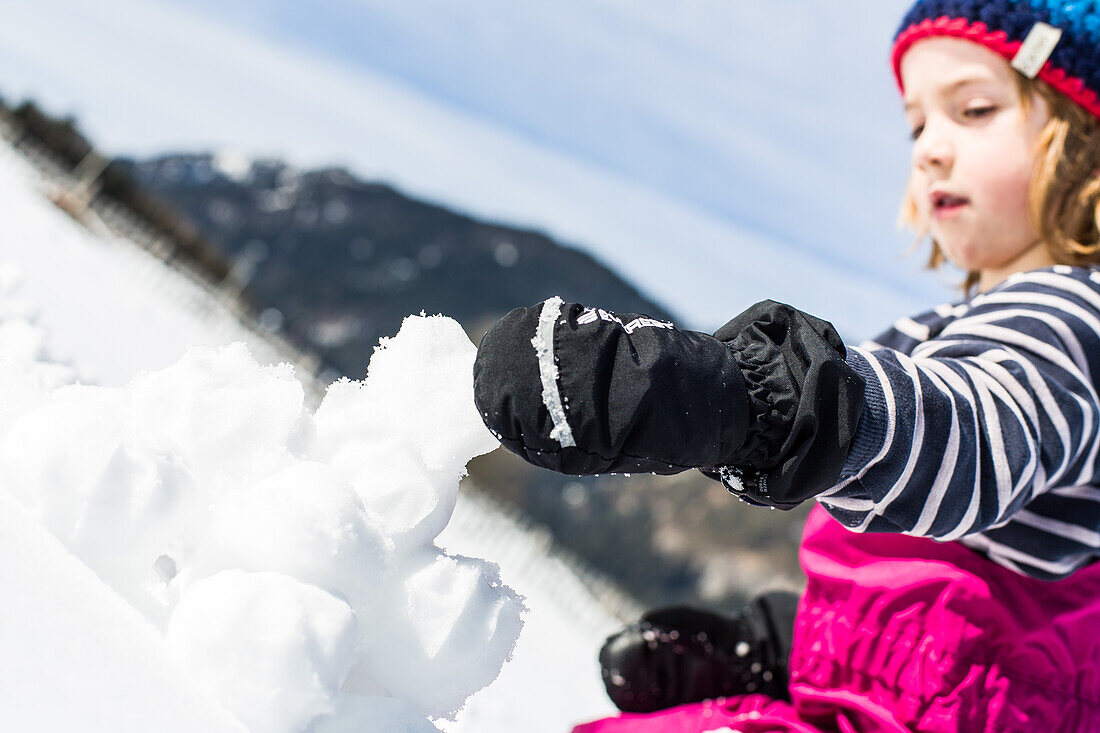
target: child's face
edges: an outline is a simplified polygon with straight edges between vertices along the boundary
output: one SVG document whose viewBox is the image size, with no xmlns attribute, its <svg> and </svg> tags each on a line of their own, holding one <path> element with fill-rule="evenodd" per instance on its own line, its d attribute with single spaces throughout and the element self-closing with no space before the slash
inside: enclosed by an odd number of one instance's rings
<svg viewBox="0 0 1100 733">
<path fill-rule="evenodd" d="M 1021 103 L 1013 71 L 1004 59 L 979 44 L 955 38 L 932 38 L 918 42 L 906 53 L 900 69 L 905 89 L 906 114 L 914 135 L 911 190 L 919 217 L 950 261 L 964 270 L 980 272 L 979 290 L 986 290 L 1013 273 L 1054 264 L 1028 216 L 1027 194 L 1034 164 L 1033 143 L 1049 118 L 1047 104 L 1035 96 L 1026 110 Z"/>
</svg>

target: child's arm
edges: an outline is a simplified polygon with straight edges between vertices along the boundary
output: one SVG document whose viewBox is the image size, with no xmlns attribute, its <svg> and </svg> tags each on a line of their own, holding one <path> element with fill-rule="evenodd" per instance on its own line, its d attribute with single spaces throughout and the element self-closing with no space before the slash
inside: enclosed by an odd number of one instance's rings
<svg viewBox="0 0 1100 733">
<path fill-rule="evenodd" d="M 1093 375 L 1100 369 L 1100 293 L 1082 269 L 1075 275 L 1035 272 L 974 299 L 967 314 L 913 350 L 911 357 L 886 348 L 850 349 L 848 361 L 867 380 L 866 405 L 860 427 L 838 486 L 822 495 L 821 502 L 847 526 L 860 531 L 887 531 L 954 539 L 999 526 L 1010 518 L 1048 532 L 1056 523 L 1068 526 L 1064 518 L 1052 522 L 1040 517 L 1034 504 L 1021 511 L 1033 498 L 1054 488 L 1090 485 L 1097 459 L 1100 412 Z"/>
<path fill-rule="evenodd" d="M 554 348 L 541 373 L 534 340 L 544 307 L 516 310 L 486 334 L 475 365 L 475 395 L 484 418 L 505 445 L 533 463 L 567 473 L 650 471 L 668 473 L 699 466 L 750 501 L 787 508 L 815 495 L 844 524 L 859 531 L 899 532 L 950 539 L 982 532 L 1012 519 L 1050 529 L 1037 504 L 1019 510 L 1035 497 L 1056 487 L 1090 487 L 1100 445 L 1100 406 L 1092 375 L 1100 371 L 1100 287 L 1081 269 L 1074 276 L 1039 271 L 973 299 L 969 313 L 907 355 L 888 348 L 845 350 L 829 325 L 786 306 L 766 301 L 748 310 L 717 333 L 719 339 L 621 318 L 577 306 L 564 306 L 545 325 Z M 557 426 L 547 406 L 547 384 L 557 388 L 562 419 Z M 565 446 L 561 425 L 570 427 Z"/>
<path fill-rule="evenodd" d="M 673 473 L 695 467 L 726 474 L 746 500 L 787 509 L 836 484 L 862 409 L 863 380 L 844 362 L 844 346 L 830 324 L 769 300 L 751 308 L 721 330 L 716 338 L 639 316 L 618 315 L 552 299 L 533 307 L 515 310 L 491 328 L 482 341 L 474 367 L 475 399 L 485 421 L 505 446 L 532 463 L 565 473 L 644 472 Z M 738 471 L 746 480 L 736 483 L 729 472 Z"/>
</svg>

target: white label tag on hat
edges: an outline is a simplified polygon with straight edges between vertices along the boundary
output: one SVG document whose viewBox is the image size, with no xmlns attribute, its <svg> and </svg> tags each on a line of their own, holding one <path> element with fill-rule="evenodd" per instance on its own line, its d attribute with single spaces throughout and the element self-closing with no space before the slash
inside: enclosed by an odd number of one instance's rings
<svg viewBox="0 0 1100 733">
<path fill-rule="evenodd" d="M 1029 32 L 1022 45 L 1011 62 L 1012 67 L 1029 78 L 1033 80 L 1050 57 L 1062 36 L 1063 30 L 1041 22 L 1036 22 Z"/>
</svg>

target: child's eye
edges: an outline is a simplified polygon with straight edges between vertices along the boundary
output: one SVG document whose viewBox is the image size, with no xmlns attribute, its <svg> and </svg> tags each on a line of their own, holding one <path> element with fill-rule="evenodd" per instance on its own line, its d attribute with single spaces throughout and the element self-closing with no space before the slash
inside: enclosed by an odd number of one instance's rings
<svg viewBox="0 0 1100 733">
<path fill-rule="evenodd" d="M 987 116 L 996 111 L 996 107 L 991 105 L 983 106 L 969 108 L 964 111 L 964 116 L 973 119 L 979 119 Z"/>
<path fill-rule="evenodd" d="M 911 139 L 915 141 L 919 138 L 922 133 L 924 129 L 924 125 L 920 125 L 912 129 L 911 134 Z"/>
</svg>

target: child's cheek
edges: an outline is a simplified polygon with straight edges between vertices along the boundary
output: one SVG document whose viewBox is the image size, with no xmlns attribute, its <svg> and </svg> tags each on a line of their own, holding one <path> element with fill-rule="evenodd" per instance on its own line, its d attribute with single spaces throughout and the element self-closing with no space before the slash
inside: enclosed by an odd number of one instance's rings
<svg viewBox="0 0 1100 733">
<path fill-rule="evenodd" d="M 972 170 L 974 177 L 974 196 L 981 199 L 984 206 L 993 207 L 990 212 L 1014 221 L 1020 216 L 1026 217 L 1028 192 L 1033 168 L 1033 161 L 1028 149 L 1021 140 L 1002 140 L 986 146 Z"/>
<path fill-rule="evenodd" d="M 1028 208 L 1028 193 L 1032 169 L 1031 163 L 1027 156 L 1007 156 L 1001 160 L 1000 167 L 989 169 L 986 188 L 992 200 L 991 202 L 1002 216 L 1015 222 L 1026 221 Z"/>
</svg>

